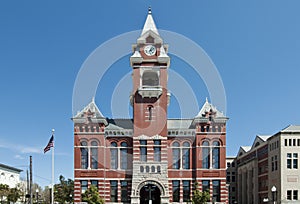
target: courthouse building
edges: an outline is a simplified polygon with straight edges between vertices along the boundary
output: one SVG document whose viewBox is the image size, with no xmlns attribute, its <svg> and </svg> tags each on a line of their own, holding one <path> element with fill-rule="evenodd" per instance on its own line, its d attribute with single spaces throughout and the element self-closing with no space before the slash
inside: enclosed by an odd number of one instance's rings
<svg viewBox="0 0 300 204">
<path fill-rule="evenodd" d="M 94 100 L 75 115 L 72 119 L 74 123 L 74 152 L 75 202 L 80 202 L 82 193 L 93 184 L 97 187 L 101 197 L 108 203 L 151 203 L 155 204 L 186 203 L 191 200 L 195 182 L 199 183 L 199 191 L 209 191 L 211 198 L 211 202 L 220 203 L 228 203 L 228 194 L 226 186 L 226 125 L 227 117 L 206 100 L 198 114 L 194 118 L 186 119 L 168 119 L 167 114 L 170 97 L 168 90 L 168 71 L 170 63 L 170 58 L 168 54 L 168 46 L 164 42 L 157 29 L 152 16 L 151 10 L 149 10 L 141 35 L 132 46 L 133 50 L 130 62 L 132 69 L 132 77 L 133 89 L 129 97 L 133 110 L 133 118 L 123 119 L 110 119 L 102 115 Z"/>
</svg>

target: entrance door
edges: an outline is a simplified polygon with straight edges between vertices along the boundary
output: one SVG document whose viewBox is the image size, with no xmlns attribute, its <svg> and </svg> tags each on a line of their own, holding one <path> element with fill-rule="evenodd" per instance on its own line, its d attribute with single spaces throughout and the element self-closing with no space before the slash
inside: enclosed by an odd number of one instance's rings
<svg viewBox="0 0 300 204">
<path fill-rule="evenodd" d="M 160 204 L 160 197 L 161 193 L 159 189 L 156 185 L 150 184 L 146 184 L 148 185 L 143 186 L 141 190 L 140 191 L 140 204 L 151 204 L 152 201 L 152 204 Z"/>
</svg>

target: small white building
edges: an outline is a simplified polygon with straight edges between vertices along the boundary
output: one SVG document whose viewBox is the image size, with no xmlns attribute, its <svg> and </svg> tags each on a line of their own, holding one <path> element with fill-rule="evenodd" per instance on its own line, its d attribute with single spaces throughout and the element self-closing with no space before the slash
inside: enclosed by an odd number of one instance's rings
<svg viewBox="0 0 300 204">
<path fill-rule="evenodd" d="M 10 188 L 14 188 L 21 182 L 20 177 L 20 172 L 23 171 L 14 167 L 8 166 L 0 163 L 0 183 L 3 184 L 7 184 Z"/>
</svg>

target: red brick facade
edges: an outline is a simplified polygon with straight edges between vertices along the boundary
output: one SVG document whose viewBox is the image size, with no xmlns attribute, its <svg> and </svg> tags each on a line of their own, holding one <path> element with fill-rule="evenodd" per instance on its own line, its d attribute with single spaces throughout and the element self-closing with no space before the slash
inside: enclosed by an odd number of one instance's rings
<svg viewBox="0 0 300 204">
<path fill-rule="evenodd" d="M 130 98 L 133 109 L 133 119 L 107 119 L 101 114 L 94 101 L 93 101 L 73 118 L 74 124 L 74 154 L 75 202 L 81 202 L 81 193 L 91 185 L 96 185 L 102 198 L 108 203 L 149 203 L 149 199 L 153 203 L 185 203 L 191 200 L 195 182 L 199 183 L 199 190 L 209 190 L 213 202 L 228 203 L 228 194 L 226 186 L 226 124 L 227 118 L 212 105 L 206 101 L 196 118 L 186 119 L 167 119 L 167 108 L 170 99 L 167 86 L 168 70 L 170 59 L 167 54 L 167 46 L 163 42 L 156 29 L 151 12 L 149 12 L 142 34 L 133 47 L 133 54 L 130 59 L 133 70 L 133 90 Z"/>
</svg>

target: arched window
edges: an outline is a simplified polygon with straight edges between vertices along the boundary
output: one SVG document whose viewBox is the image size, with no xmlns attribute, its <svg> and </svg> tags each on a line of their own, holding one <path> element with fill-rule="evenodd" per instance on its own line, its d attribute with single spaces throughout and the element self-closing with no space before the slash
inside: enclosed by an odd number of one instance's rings
<svg viewBox="0 0 300 204">
<path fill-rule="evenodd" d="M 179 169 L 180 167 L 180 150 L 179 146 L 180 146 L 178 142 L 174 142 L 172 146 L 173 160 L 172 158 L 173 162 L 173 169 Z"/>
<path fill-rule="evenodd" d="M 88 169 L 88 156 L 89 158 L 88 151 L 87 142 L 85 141 L 83 141 L 79 144 L 83 147 L 80 148 L 81 152 L 81 168 L 84 169 Z"/>
<path fill-rule="evenodd" d="M 91 168 L 94 169 L 98 169 L 98 142 L 96 141 L 92 141 L 91 144 L 92 148 L 91 146 L 91 161 L 92 159 Z"/>
<path fill-rule="evenodd" d="M 210 152 L 209 143 L 206 141 L 205 140 L 202 144 L 203 148 L 202 146 L 202 168 L 207 169 L 211 168 L 210 167 Z"/>
<path fill-rule="evenodd" d="M 159 80 L 158 73 L 153 71 L 144 71 L 143 75 L 142 76 L 142 85 L 145 86 L 158 86 L 159 84 Z"/>
<path fill-rule="evenodd" d="M 118 153 L 117 144 L 116 142 L 112 142 L 111 145 L 110 154 L 111 152 L 111 168 L 113 169 L 117 169 L 118 167 Z"/>
<path fill-rule="evenodd" d="M 128 146 L 126 142 L 122 142 L 121 145 L 121 169 L 127 169 L 128 167 L 128 159 L 127 155 L 128 157 L 127 146 Z"/>
<path fill-rule="evenodd" d="M 190 146 L 189 142 L 184 142 L 183 145 L 182 151 L 182 155 L 183 169 L 190 169 Z"/>
<path fill-rule="evenodd" d="M 220 143 L 218 141 L 214 141 L 213 143 L 212 152 L 212 167 L 216 169 L 220 168 L 220 164 L 219 166 L 220 160 Z"/>
<path fill-rule="evenodd" d="M 153 112 L 153 106 L 148 106 L 148 119 L 149 121 L 152 120 Z"/>
</svg>

